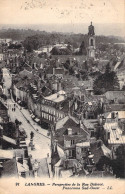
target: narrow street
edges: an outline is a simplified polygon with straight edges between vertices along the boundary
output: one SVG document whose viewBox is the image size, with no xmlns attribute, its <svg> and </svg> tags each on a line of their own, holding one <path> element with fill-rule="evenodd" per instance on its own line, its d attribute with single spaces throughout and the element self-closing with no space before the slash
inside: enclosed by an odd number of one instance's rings
<svg viewBox="0 0 125 194">
<path fill-rule="evenodd" d="M 48 171 L 46 162 L 45 158 L 47 157 L 47 153 L 51 154 L 50 153 L 50 139 L 46 137 L 39 133 L 35 130 L 34 129 L 37 124 L 30 118 L 30 115 L 28 115 L 28 118 L 26 119 L 27 116 L 26 113 L 29 114 L 28 112 L 27 110 L 24 110 L 25 116 L 24 118 L 24 115 L 18 107 L 18 105 L 16 105 L 15 111 L 12 111 L 14 107 L 14 103 L 13 99 L 8 98 L 7 100 L 8 112 L 10 119 L 13 122 L 15 122 L 15 119 L 17 119 L 22 123 L 21 126 L 22 127 L 25 129 L 27 135 L 26 142 L 27 146 L 29 145 L 30 139 L 30 134 L 32 130 L 34 133 L 34 138 L 33 142 L 35 146 L 35 148 L 34 150 L 28 149 L 29 150 L 29 154 L 31 154 L 33 159 L 35 160 L 36 159 L 40 162 L 42 158 L 42 164 L 40 167 L 41 170 L 39 171 L 43 173 L 43 175 L 48 176 Z M 11 85 L 11 77 L 7 69 L 5 68 L 4 67 L 3 72 L 4 88 L 4 92 L 7 97 L 9 97 L 8 89 L 10 89 Z M 38 129 L 42 131 L 42 130 L 46 132 L 47 135 L 47 131 L 46 131 L 39 126 L 37 126 Z M 28 122 L 26 121 L 30 119 L 32 121 Z M 32 122 L 32 126 L 31 124 Z"/>
</svg>

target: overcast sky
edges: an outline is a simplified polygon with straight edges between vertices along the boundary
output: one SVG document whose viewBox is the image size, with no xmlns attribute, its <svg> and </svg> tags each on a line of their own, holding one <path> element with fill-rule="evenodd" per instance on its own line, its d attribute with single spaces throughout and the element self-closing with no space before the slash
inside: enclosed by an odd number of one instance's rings
<svg viewBox="0 0 125 194">
<path fill-rule="evenodd" d="M 84 23 L 89 24 L 91 20 L 96 25 L 99 32 L 97 30 L 97 34 L 103 32 L 103 30 L 98 28 L 99 24 L 104 24 L 104 33 L 106 30 L 108 24 L 109 28 L 107 30 L 108 34 L 114 34 L 116 28 L 116 35 L 120 34 L 124 35 L 125 28 L 123 28 L 125 23 L 125 0 L 0 0 L 0 23 L 3 24 L 14 24 L 12 25 L 18 24 L 18 26 L 22 24 L 27 25 L 39 24 L 50 24 L 51 28 L 53 28 L 55 23 L 58 27 L 64 24 L 71 26 L 77 24 L 78 29 L 76 30 L 81 32 L 80 28 L 80 24 Z M 60 27 L 59 31 L 60 30 L 65 31 L 70 31 L 66 29 Z M 72 31 L 76 31 L 75 27 L 70 30 Z M 116 23 L 119 25 L 115 28 Z M 54 29 L 50 29 L 51 32 Z"/>
</svg>

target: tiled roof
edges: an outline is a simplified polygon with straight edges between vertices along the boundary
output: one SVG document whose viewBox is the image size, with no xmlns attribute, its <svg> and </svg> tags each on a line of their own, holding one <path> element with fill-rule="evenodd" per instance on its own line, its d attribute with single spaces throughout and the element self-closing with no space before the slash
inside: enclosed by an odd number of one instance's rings
<svg viewBox="0 0 125 194">
<path fill-rule="evenodd" d="M 95 102 L 91 102 L 90 100 L 91 104 L 91 106 L 88 101 L 88 103 L 84 103 L 82 108 L 83 112 L 88 111 L 92 111 L 92 112 L 97 110 L 98 106 L 98 102 L 97 101 Z"/>
<path fill-rule="evenodd" d="M 73 133 L 78 132 L 79 129 L 80 131 L 80 125 L 78 124 L 70 118 L 69 118 L 65 124 L 64 123 L 64 128 L 69 129 L 67 128 L 72 128 L 73 132 Z"/>
<path fill-rule="evenodd" d="M 91 129 L 95 128 L 93 122 L 92 124 L 89 120 L 83 119 L 83 124 L 87 129 Z"/>
</svg>

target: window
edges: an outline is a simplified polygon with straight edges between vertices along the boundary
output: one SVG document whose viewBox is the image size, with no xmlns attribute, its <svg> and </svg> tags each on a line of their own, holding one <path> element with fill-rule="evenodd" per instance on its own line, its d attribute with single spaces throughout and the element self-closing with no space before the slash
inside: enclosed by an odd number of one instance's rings
<svg viewBox="0 0 125 194">
<path fill-rule="evenodd" d="M 93 46 L 93 39 L 91 39 L 91 46 Z"/>
<path fill-rule="evenodd" d="M 71 140 L 71 145 L 74 145 L 75 141 L 76 140 Z"/>
<path fill-rule="evenodd" d="M 91 137 L 94 137 L 94 130 L 91 130 Z"/>
<path fill-rule="evenodd" d="M 72 157 L 72 150 L 69 150 L 69 157 Z"/>
</svg>

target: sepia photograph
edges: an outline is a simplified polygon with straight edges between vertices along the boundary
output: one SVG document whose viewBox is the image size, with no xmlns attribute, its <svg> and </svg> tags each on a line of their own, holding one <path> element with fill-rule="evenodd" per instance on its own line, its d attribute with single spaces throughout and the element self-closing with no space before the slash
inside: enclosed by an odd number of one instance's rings
<svg viewBox="0 0 125 194">
<path fill-rule="evenodd" d="M 125 194 L 125 186 L 124 182 L 125 176 L 125 0 L 52 0 L 0 0 L 0 194 L 54 193 L 96 193 Z"/>
</svg>

